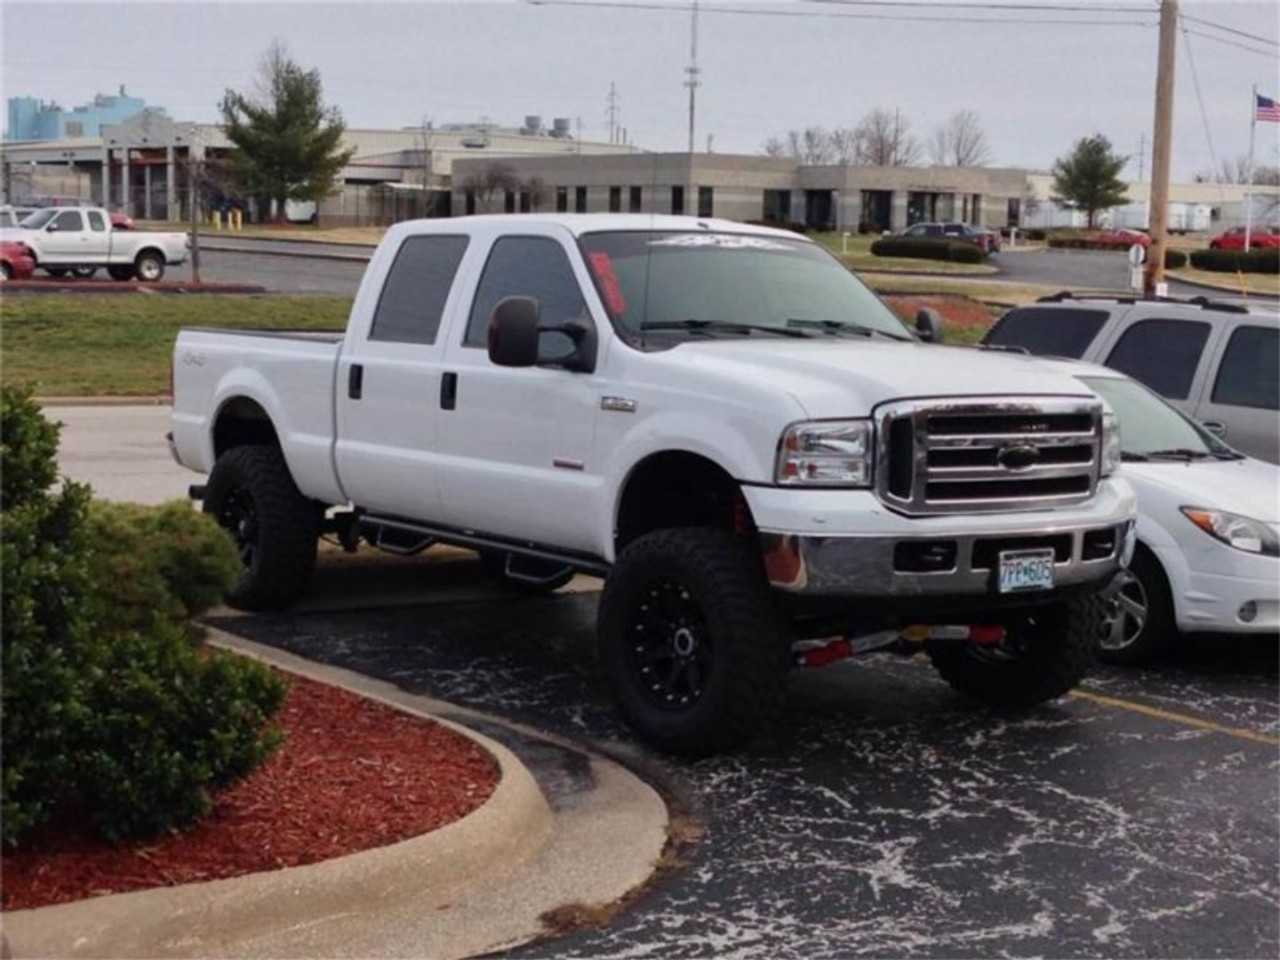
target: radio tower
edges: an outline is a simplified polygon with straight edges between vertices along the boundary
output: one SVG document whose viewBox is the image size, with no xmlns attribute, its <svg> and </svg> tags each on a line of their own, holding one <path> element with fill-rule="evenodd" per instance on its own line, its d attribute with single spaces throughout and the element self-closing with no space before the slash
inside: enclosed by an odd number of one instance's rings
<svg viewBox="0 0 1280 960">
<path fill-rule="evenodd" d="M 607 102 L 606 114 L 608 119 L 609 141 L 611 144 L 617 142 L 618 127 L 619 99 L 616 89 L 615 83 L 611 81 Z"/>
<path fill-rule="evenodd" d="M 699 77 L 701 72 L 697 65 L 697 36 L 698 14 L 698 0 L 693 0 L 691 28 L 691 48 L 690 65 L 684 70 L 688 77 L 684 84 L 689 90 L 689 116 L 688 151 L 692 154 L 694 150 L 695 135 L 696 91 L 701 84 Z"/>
</svg>

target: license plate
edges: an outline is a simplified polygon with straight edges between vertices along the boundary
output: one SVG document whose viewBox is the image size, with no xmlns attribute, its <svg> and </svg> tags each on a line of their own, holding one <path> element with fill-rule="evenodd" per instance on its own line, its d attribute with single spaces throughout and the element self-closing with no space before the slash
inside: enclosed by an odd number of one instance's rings
<svg viewBox="0 0 1280 960">
<path fill-rule="evenodd" d="M 1044 549 L 1013 551 L 1002 551 L 999 555 L 999 568 L 998 591 L 1004 593 L 1053 589 L 1054 553 L 1052 548 Z"/>
</svg>

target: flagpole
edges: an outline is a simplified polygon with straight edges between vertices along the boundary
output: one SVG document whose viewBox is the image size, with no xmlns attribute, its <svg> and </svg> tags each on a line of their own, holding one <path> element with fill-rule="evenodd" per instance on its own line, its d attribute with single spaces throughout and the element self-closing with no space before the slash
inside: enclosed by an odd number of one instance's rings
<svg viewBox="0 0 1280 960">
<path fill-rule="evenodd" d="M 1256 83 L 1252 88 L 1251 107 L 1251 119 L 1247 181 L 1245 194 L 1246 218 L 1244 248 L 1246 253 L 1250 251 L 1251 245 L 1252 197 L 1252 188 L 1254 176 L 1254 155 L 1257 109 Z"/>
</svg>

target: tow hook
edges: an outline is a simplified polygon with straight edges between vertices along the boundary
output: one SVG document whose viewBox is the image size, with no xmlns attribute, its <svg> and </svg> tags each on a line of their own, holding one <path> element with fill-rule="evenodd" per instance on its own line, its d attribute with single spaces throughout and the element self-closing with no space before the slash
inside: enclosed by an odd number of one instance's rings
<svg viewBox="0 0 1280 960">
<path fill-rule="evenodd" d="M 903 640 L 918 644 L 933 640 L 957 640 L 966 641 L 979 646 L 995 646 L 1004 642 L 1006 635 L 1005 627 L 1001 625 L 915 625 L 904 628 L 901 633 Z"/>
<path fill-rule="evenodd" d="M 838 637 L 804 645 L 793 652 L 794 666 L 808 668 L 823 667 L 860 654 L 888 648 L 891 652 L 914 654 L 925 641 L 966 641 L 978 646 L 998 646 L 1004 642 L 1006 635 L 1005 627 L 1001 625 L 913 625 L 897 630 L 884 631 L 852 637 Z"/>
</svg>

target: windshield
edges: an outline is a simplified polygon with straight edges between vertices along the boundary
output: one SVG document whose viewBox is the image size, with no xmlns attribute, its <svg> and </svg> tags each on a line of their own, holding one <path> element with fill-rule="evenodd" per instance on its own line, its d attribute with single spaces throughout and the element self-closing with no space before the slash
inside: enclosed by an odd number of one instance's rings
<svg viewBox="0 0 1280 960">
<path fill-rule="evenodd" d="M 55 208 L 46 208 L 33 213 L 20 223 L 20 227 L 27 229 L 40 229 L 56 216 L 59 211 Z"/>
<path fill-rule="evenodd" d="M 662 337 L 744 336 L 751 331 L 807 331 L 812 337 L 845 333 L 908 339 L 912 336 L 887 306 L 831 255 L 811 242 L 764 236 L 705 232 L 631 231 L 586 234 L 580 242 L 600 295 L 618 332 L 644 338 L 660 328 Z"/>
<path fill-rule="evenodd" d="M 1235 452 L 1190 420 L 1156 394 L 1134 381 L 1108 377 L 1080 377 L 1082 381 L 1102 397 L 1113 409 L 1119 425 L 1122 453 L 1132 458 L 1145 458 L 1155 454 L 1179 453 L 1186 456 L 1232 457 Z"/>
</svg>

